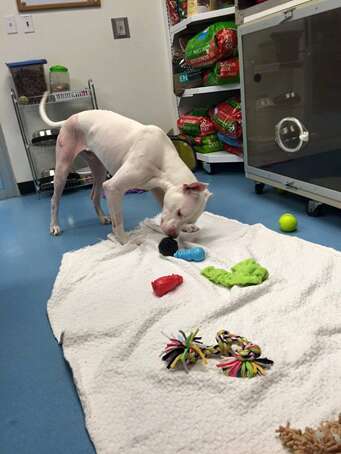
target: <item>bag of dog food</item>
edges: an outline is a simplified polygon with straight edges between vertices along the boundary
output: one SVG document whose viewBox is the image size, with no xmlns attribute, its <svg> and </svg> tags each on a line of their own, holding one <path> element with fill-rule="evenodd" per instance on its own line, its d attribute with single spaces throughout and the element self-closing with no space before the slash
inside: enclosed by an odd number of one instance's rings
<svg viewBox="0 0 341 454">
<path fill-rule="evenodd" d="M 216 134 L 212 134 L 204 137 L 197 138 L 197 142 L 200 142 L 200 144 L 194 145 L 195 152 L 196 151 L 200 153 L 210 153 L 214 152 L 219 151 L 222 149 L 222 145 L 218 138 Z"/>
<path fill-rule="evenodd" d="M 209 117 L 209 107 L 205 106 L 199 107 L 201 106 L 193 108 L 191 112 L 190 111 L 190 115 L 197 116 L 202 116 Z"/>
<path fill-rule="evenodd" d="M 180 20 L 179 13 L 178 15 L 177 1 L 175 0 L 166 0 L 166 2 L 168 14 L 169 20 L 170 18 L 171 25 L 173 25 L 177 24 Z"/>
<path fill-rule="evenodd" d="M 187 16 L 187 10 L 188 8 L 187 4 L 187 0 L 177 0 L 177 8 L 180 19 L 181 20 L 185 19 Z"/>
<path fill-rule="evenodd" d="M 237 148 L 229 145 L 227 144 L 223 144 L 223 149 L 227 152 L 236 155 L 240 157 L 243 157 L 243 152 L 241 148 Z"/>
<path fill-rule="evenodd" d="M 211 25 L 188 41 L 185 51 L 185 57 L 188 63 L 193 67 L 201 68 L 208 67 L 212 65 L 221 59 L 231 57 L 236 52 L 237 44 L 237 37 L 236 26 L 234 22 L 218 22 Z"/>
<path fill-rule="evenodd" d="M 188 41 L 188 37 L 180 37 L 178 41 L 179 47 L 175 48 L 173 54 L 172 60 L 174 89 L 174 93 L 179 96 L 182 95 L 184 90 L 187 89 L 202 86 L 202 73 L 201 69 L 196 68 L 192 68 L 186 61 L 184 57 L 185 49 L 186 45 Z"/>
<path fill-rule="evenodd" d="M 234 99 L 230 99 L 219 104 L 210 111 L 210 115 L 211 119 L 216 127 L 218 131 L 232 138 L 237 139 L 242 136 L 241 113 L 240 102 Z"/>
<path fill-rule="evenodd" d="M 212 134 L 216 132 L 216 129 L 213 123 L 209 117 L 202 116 L 186 115 L 181 115 L 177 122 L 178 127 L 182 133 L 191 136 L 204 136 Z"/>
<path fill-rule="evenodd" d="M 206 86 L 227 84 L 230 83 L 235 83 L 239 82 L 239 58 L 229 58 L 231 59 L 221 61 L 216 63 L 212 70 L 208 71 L 204 76 L 204 85 Z"/>
<path fill-rule="evenodd" d="M 222 143 L 230 146 L 235 148 L 239 148 L 242 149 L 243 145 L 243 143 L 241 139 L 238 139 L 232 138 L 220 132 L 217 133 L 219 139 Z"/>
</svg>

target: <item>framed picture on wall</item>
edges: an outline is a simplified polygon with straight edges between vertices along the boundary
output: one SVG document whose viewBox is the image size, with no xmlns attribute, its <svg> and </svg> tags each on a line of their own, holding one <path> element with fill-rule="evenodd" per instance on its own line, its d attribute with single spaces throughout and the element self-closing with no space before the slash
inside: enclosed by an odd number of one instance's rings
<svg viewBox="0 0 341 454">
<path fill-rule="evenodd" d="M 35 11 L 42 10 L 54 9 L 69 8 L 92 7 L 101 7 L 101 0 L 17 0 L 17 3 L 19 12 Z"/>
</svg>

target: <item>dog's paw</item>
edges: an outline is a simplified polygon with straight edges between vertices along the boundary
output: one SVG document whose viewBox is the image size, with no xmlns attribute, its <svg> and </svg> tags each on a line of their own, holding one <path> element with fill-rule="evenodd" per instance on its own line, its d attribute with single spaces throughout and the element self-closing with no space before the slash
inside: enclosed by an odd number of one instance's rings
<svg viewBox="0 0 341 454">
<path fill-rule="evenodd" d="M 102 225 L 106 225 L 111 224 L 112 221 L 111 220 L 110 216 L 101 216 L 99 219 L 99 220 Z"/>
<path fill-rule="evenodd" d="M 137 234 L 135 233 L 131 235 L 129 241 L 130 242 L 137 245 L 138 246 L 142 245 L 143 241 L 144 243 L 145 238 L 143 234 Z"/>
<path fill-rule="evenodd" d="M 193 224 L 187 224 L 182 227 L 181 231 L 187 233 L 194 233 L 199 231 L 199 227 Z"/>
<path fill-rule="evenodd" d="M 107 236 L 108 239 L 117 245 L 118 244 L 124 245 L 125 244 L 129 241 L 129 237 L 128 234 L 125 234 L 118 236 L 113 233 L 109 233 Z"/>
<path fill-rule="evenodd" d="M 50 228 L 50 233 L 52 236 L 56 236 L 60 235 L 62 231 L 59 225 L 51 225 Z"/>
</svg>

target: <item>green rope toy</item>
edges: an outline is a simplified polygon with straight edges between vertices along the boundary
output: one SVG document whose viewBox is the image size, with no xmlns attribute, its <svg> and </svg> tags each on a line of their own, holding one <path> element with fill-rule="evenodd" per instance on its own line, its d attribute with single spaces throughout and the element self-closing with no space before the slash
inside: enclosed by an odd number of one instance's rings
<svg viewBox="0 0 341 454">
<path fill-rule="evenodd" d="M 225 330 L 218 331 L 216 338 L 216 345 L 212 346 L 207 346 L 201 342 L 201 337 L 197 336 L 199 330 L 197 329 L 187 336 L 183 331 L 179 331 L 178 338 L 170 337 L 162 354 L 162 360 L 166 362 L 168 369 L 175 369 L 180 362 L 187 373 L 189 370 L 189 366 L 194 364 L 201 359 L 206 364 L 209 357 L 220 357 L 221 361 L 217 365 L 226 375 L 231 377 L 252 378 L 258 375 L 265 375 L 266 369 L 268 369 L 273 365 L 273 361 L 266 358 L 260 358 L 261 354 L 261 348 L 257 345 L 250 342 L 245 338 L 233 334 Z"/>
</svg>

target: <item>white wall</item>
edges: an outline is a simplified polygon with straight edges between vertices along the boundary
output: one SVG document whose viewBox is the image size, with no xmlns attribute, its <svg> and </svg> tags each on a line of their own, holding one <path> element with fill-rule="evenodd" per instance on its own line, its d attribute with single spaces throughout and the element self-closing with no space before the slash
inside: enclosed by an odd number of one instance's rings
<svg viewBox="0 0 341 454">
<path fill-rule="evenodd" d="M 15 0 L 0 0 L 0 7 L 0 118 L 17 182 L 27 181 L 32 179 L 30 170 L 15 118 L 9 94 L 9 72 L 4 62 L 46 57 L 49 65 L 62 64 L 69 68 L 73 85 L 77 87 L 85 83 L 90 76 L 96 84 L 98 101 L 101 108 L 113 110 L 148 124 L 157 124 L 166 131 L 174 126 L 174 112 L 171 94 L 172 90 L 161 0 L 102 0 L 102 8 L 55 11 L 32 13 L 36 32 L 31 34 L 6 35 L 3 17 L 9 15 L 16 15 L 20 30 L 20 19 Z M 128 16 L 131 39 L 113 40 L 110 17 Z"/>
</svg>

